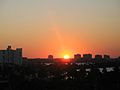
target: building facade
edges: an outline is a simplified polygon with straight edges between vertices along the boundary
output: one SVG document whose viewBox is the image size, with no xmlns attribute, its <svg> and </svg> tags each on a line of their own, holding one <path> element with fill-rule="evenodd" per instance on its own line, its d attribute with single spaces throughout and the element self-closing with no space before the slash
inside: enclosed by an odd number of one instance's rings
<svg viewBox="0 0 120 90">
<path fill-rule="evenodd" d="M 102 55 L 95 55 L 95 60 L 102 60 Z"/>
<path fill-rule="evenodd" d="M 53 55 L 48 55 L 48 59 L 53 60 L 54 56 L 53 58 Z"/>
<path fill-rule="evenodd" d="M 92 54 L 83 54 L 83 60 L 92 60 Z"/>
<path fill-rule="evenodd" d="M 12 46 L 7 46 L 9 47 L 5 50 L 0 50 L 0 62 L 3 63 L 11 63 L 18 64 L 22 64 L 22 48 L 16 48 L 16 50 L 14 50 L 10 47 Z"/>
<path fill-rule="evenodd" d="M 110 55 L 104 55 L 104 60 L 110 60 Z"/>
<path fill-rule="evenodd" d="M 74 57 L 75 60 L 81 60 L 81 54 L 75 54 Z"/>
</svg>

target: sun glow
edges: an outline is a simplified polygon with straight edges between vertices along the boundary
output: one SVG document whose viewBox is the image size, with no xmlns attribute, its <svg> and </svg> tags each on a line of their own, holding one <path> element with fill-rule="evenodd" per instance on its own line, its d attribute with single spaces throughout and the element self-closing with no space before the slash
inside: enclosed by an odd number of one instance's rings
<svg viewBox="0 0 120 90">
<path fill-rule="evenodd" d="M 69 59 L 71 57 L 68 55 L 64 55 L 64 59 Z"/>
</svg>

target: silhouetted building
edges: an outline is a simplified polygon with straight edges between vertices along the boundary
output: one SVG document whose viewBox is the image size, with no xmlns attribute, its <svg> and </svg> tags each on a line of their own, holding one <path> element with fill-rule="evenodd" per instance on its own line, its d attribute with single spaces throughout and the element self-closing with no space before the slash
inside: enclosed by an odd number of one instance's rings
<svg viewBox="0 0 120 90">
<path fill-rule="evenodd" d="M 102 55 L 95 55 L 95 60 L 102 60 Z"/>
<path fill-rule="evenodd" d="M 9 63 L 22 64 L 22 48 L 18 48 L 15 50 L 12 49 L 11 46 L 7 46 L 9 47 L 5 50 L 0 50 L 0 62 L 5 63 Z"/>
<path fill-rule="evenodd" d="M 48 55 L 48 59 L 53 60 L 53 55 Z"/>
<path fill-rule="evenodd" d="M 110 60 L 110 56 L 108 55 L 104 55 L 104 59 L 106 60 Z"/>
<path fill-rule="evenodd" d="M 120 56 L 117 58 L 120 59 Z"/>
<path fill-rule="evenodd" d="M 83 54 L 83 60 L 92 60 L 92 54 Z"/>
<path fill-rule="evenodd" d="M 81 54 L 75 54 L 74 57 L 75 60 L 81 60 Z"/>
</svg>

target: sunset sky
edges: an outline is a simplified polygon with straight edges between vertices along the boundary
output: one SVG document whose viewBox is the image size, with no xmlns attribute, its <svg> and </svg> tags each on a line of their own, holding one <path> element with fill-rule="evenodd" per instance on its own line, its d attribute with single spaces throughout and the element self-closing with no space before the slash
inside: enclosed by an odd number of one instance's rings
<svg viewBox="0 0 120 90">
<path fill-rule="evenodd" d="M 12 45 L 13 49 L 21 47 L 22 49 L 23 47 L 23 56 L 32 57 L 32 58 L 37 57 L 46 57 L 50 54 L 54 55 L 54 57 L 62 57 L 66 54 L 70 55 L 72 58 L 74 54 L 79 53 L 81 54 L 86 53 L 90 53 L 94 55 L 97 54 L 108 54 L 112 56 L 112 57 L 116 57 L 120 56 L 120 0 L 0 0 L 0 49 L 5 49 L 8 45 Z"/>
</svg>

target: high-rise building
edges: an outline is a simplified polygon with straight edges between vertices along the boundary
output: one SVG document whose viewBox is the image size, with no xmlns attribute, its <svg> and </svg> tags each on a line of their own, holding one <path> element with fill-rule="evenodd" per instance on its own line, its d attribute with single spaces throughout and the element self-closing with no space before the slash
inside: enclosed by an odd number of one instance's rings
<svg viewBox="0 0 120 90">
<path fill-rule="evenodd" d="M 83 60 L 92 60 L 92 54 L 83 54 Z"/>
<path fill-rule="evenodd" d="M 11 46 L 7 46 L 9 47 L 5 50 L 0 50 L 0 62 L 3 63 L 11 63 L 18 64 L 22 64 L 22 48 L 18 48 L 15 50 L 12 49 Z"/>
</svg>

